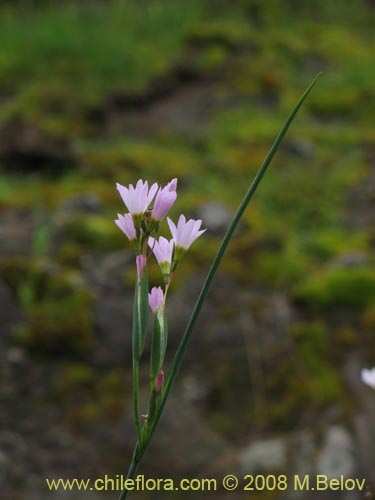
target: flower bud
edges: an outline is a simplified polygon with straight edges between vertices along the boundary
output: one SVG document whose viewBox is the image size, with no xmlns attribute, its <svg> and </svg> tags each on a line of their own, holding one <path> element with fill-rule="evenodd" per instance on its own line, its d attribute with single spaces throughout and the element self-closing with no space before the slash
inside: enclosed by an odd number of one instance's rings
<svg viewBox="0 0 375 500">
<path fill-rule="evenodd" d="M 146 263 L 146 258 L 142 255 L 137 255 L 136 258 L 136 262 L 137 272 L 138 282 L 141 282 L 143 271 L 145 267 Z"/>
<path fill-rule="evenodd" d="M 158 393 L 162 392 L 164 381 L 165 376 L 163 370 L 160 370 L 160 371 L 157 376 L 155 382 L 155 388 Z"/>
<path fill-rule="evenodd" d="M 154 254 L 159 264 L 165 283 L 168 283 L 171 271 L 171 266 L 174 247 L 174 243 L 173 240 L 168 241 L 165 237 L 161 237 L 157 240 L 149 236 L 148 243 Z"/>
<path fill-rule="evenodd" d="M 161 221 L 167 214 L 175 201 L 177 196 L 176 192 L 177 184 L 177 179 L 173 179 L 162 189 L 157 192 L 151 216 L 155 221 Z"/>
<path fill-rule="evenodd" d="M 161 305 L 162 305 L 164 297 L 163 290 L 159 287 L 153 287 L 151 291 L 148 295 L 149 299 L 149 305 L 154 315 Z"/>
</svg>

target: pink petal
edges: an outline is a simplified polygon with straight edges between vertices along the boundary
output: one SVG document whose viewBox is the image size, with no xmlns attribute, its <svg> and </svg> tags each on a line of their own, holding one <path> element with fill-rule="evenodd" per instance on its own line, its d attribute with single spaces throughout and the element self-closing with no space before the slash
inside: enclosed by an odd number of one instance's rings
<svg viewBox="0 0 375 500">
<path fill-rule="evenodd" d="M 177 230 L 176 226 L 170 218 L 167 218 L 167 220 L 172 236 L 176 241 L 177 239 Z"/>
</svg>

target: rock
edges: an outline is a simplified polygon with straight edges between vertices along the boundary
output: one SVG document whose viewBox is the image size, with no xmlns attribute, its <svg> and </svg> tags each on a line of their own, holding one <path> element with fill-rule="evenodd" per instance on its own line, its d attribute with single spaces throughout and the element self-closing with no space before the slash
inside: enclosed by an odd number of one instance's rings
<svg viewBox="0 0 375 500">
<path fill-rule="evenodd" d="M 316 450 L 316 443 L 313 435 L 310 431 L 307 430 L 303 431 L 297 432 L 290 437 L 288 445 L 288 456 L 293 457 L 293 464 L 289 464 L 293 469 L 293 473 L 303 476 L 307 474 L 313 474 L 314 470 L 314 462 Z"/>
<path fill-rule="evenodd" d="M 185 377 L 182 383 L 182 392 L 183 396 L 186 400 L 194 402 L 196 401 L 203 400 L 207 395 L 207 388 L 202 380 L 198 379 L 197 377 L 191 374 Z"/>
<path fill-rule="evenodd" d="M 240 453 L 239 460 L 240 468 L 243 474 L 249 473 L 253 474 L 266 472 L 275 473 L 275 471 L 281 471 L 285 469 L 287 462 L 287 441 L 283 438 L 275 438 L 271 439 L 257 441 L 251 444 Z"/>
<path fill-rule="evenodd" d="M 131 352 L 132 336 L 131 332 L 132 324 L 133 298 L 133 287 L 126 285 L 124 278 L 126 272 L 130 266 L 134 266 L 134 255 L 130 252 L 121 251 L 102 256 L 87 253 L 82 260 L 82 265 L 87 285 L 94 291 L 96 299 L 93 308 L 93 312 L 96 330 L 96 338 L 97 344 L 95 358 L 97 362 L 104 363 L 124 362 Z"/>
<path fill-rule="evenodd" d="M 6 351 L 6 359 L 10 364 L 15 365 L 20 365 L 24 363 L 25 361 L 25 352 L 21 349 L 18 347 L 12 347 Z"/>
<path fill-rule="evenodd" d="M 326 433 L 324 443 L 317 457 L 316 466 L 316 473 L 327 475 L 329 479 L 337 478 L 341 475 L 348 477 L 352 477 L 355 472 L 354 445 L 351 436 L 347 430 L 340 426 L 331 426 Z"/>
<path fill-rule="evenodd" d="M 0 217 L 0 256 L 25 256 L 29 255 L 32 246 L 34 223 L 32 216 L 29 211 L 23 210 L 3 212 Z"/>
<path fill-rule="evenodd" d="M 354 426 L 356 437 L 357 450 L 359 457 L 359 464 L 360 470 L 364 472 L 369 479 L 373 473 L 374 467 L 374 448 L 373 444 L 375 441 L 374 417 L 375 411 L 375 401 L 373 401 L 372 407 L 354 417 Z"/>
<path fill-rule="evenodd" d="M 60 172 L 62 168 L 72 165 L 74 161 L 73 153 L 69 144 L 65 139 L 54 136 L 21 118 L 15 117 L 3 125 L 0 129 L 0 163 L 3 168 L 14 170 L 21 172 L 30 172 L 47 171 Z"/>
<path fill-rule="evenodd" d="M 145 134 L 165 132 L 197 134 L 200 130 L 207 129 L 210 123 L 213 104 L 215 98 L 211 85 L 199 84 L 185 88 L 170 90 L 164 95 L 155 96 L 151 99 L 135 99 L 133 103 L 126 99 L 120 103 L 115 101 L 106 104 L 102 110 L 95 113 L 99 118 L 105 122 L 107 133 L 111 134 L 136 134 L 141 136 Z M 123 107 L 127 108 L 125 113 Z"/>
<path fill-rule="evenodd" d="M 299 138 L 294 138 L 284 142 L 284 146 L 282 146 L 286 151 L 301 157 L 310 158 L 314 156 L 315 152 L 315 146 L 312 142 L 305 139 Z"/>
<path fill-rule="evenodd" d="M 107 296 L 106 298 L 100 298 L 94 306 L 94 318 L 97 335 L 96 334 L 95 362 L 102 364 L 122 364 L 130 363 L 132 348 L 132 312 L 133 295 L 128 295 L 124 297 Z"/>
<path fill-rule="evenodd" d="M 69 214 L 78 212 L 89 213 L 99 213 L 101 205 L 99 196 L 94 193 L 85 193 L 85 194 L 73 197 L 68 200 L 61 206 L 60 210 L 62 214 Z"/>
<path fill-rule="evenodd" d="M 0 481 L 4 479 L 5 479 L 5 468 L 8 463 L 8 459 L 6 454 L 0 449 Z"/>
<path fill-rule="evenodd" d="M 207 227 L 211 234 L 216 234 L 220 235 L 224 233 L 232 219 L 233 215 L 227 208 L 218 202 L 211 202 L 201 206 L 197 212 L 198 218 L 202 219 L 204 227 Z"/>
<path fill-rule="evenodd" d="M 23 315 L 19 307 L 14 300 L 6 286 L 5 286 L 0 279 L 0 302 L 1 306 L 0 323 L 0 330 L 2 340 L 7 335 L 11 335 L 13 328 L 22 321 Z M 4 351 L 3 346 L 0 350 Z"/>
<path fill-rule="evenodd" d="M 352 252 L 346 253 L 340 256 L 333 261 L 332 264 L 333 267 L 342 268 L 349 268 L 360 267 L 369 264 L 369 258 L 362 253 L 358 251 L 359 252 Z"/>
<path fill-rule="evenodd" d="M 145 456 L 144 470 L 149 469 L 162 477 L 166 470 L 171 476 L 180 475 L 187 477 L 199 474 L 207 475 L 206 469 L 210 469 L 210 475 L 218 473 L 220 469 L 220 458 L 228 453 L 228 444 L 218 433 L 214 431 L 205 417 L 182 396 L 179 385 L 177 384 L 168 401 L 168 410 L 164 414 L 153 443 L 154 453 Z"/>
<path fill-rule="evenodd" d="M 80 261 L 85 274 L 85 280 L 100 293 L 100 291 L 123 292 L 125 288 L 124 277 L 130 266 L 134 266 L 135 258 L 131 251 L 124 251 L 120 251 L 110 253 L 103 256 L 96 254 L 85 254 Z"/>
</svg>

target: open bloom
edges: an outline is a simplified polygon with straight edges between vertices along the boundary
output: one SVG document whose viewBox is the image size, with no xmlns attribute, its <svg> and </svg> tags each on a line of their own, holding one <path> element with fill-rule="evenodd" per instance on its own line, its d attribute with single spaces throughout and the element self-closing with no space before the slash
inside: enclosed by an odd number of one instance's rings
<svg viewBox="0 0 375 500">
<path fill-rule="evenodd" d="M 173 237 L 176 247 L 179 247 L 186 251 L 197 238 L 207 230 L 200 230 L 202 222 L 201 220 L 195 220 L 191 219 L 187 221 L 184 215 L 180 215 L 177 225 L 177 227 L 170 218 L 167 218 L 168 224 Z"/>
<path fill-rule="evenodd" d="M 125 187 L 118 183 L 117 182 L 116 187 L 120 194 L 131 215 L 140 216 L 144 214 L 148 208 L 152 201 L 158 189 L 158 184 L 154 183 L 149 189 L 148 185 L 148 181 L 144 182 L 142 180 L 138 180 L 135 189 L 131 183 L 128 188 Z"/>
<path fill-rule="evenodd" d="M 173 240 L 168 241 L 165 237 L 161 237 L 157 240 L 149 236 L 148 243 L 154 254 L 158 262 L 164 277 L 169 278 L 171 267 L 174 244 Z"/>
<path fill-rule="evenodd" d="M 172 272 L 176 269 L 181 259 L 186 251 L 197 238 L 207 230 L 200 230 L 202 222 L 201 220 L 195 220 L 191 219 L 187 221 L 184 215 L 180 215 L 177 225 L 177 227 L 170 218 L 167 218 L 168 224 L 173 237 L 174 245 L 175 244 L 172 267 Z"/>
<path fill-rule="evenodd" d="M 149 305 L 153 313 L 155 313 L 163 303 L 164 297 L 163 291 L 161 287 L 153 287 L 148 295 L 149 299 Z"/>
<path fill-rule="evenodd" d="M 362 369 L 361 374 L 361 380 L 367 385 L 374 389 L 375 389 L 375 367 L 371 368 L 373 369 Z"/>
<path fill-rule="evenodd" d="M 133 220 L 132 216 L 129 214 L 123 214 L 125 215 L 118 214 L 118 218 L 114 221 L 115 223 L 128 238 L 131 241 L 136 239 L 136 231 Z"/>
<path fill-rule="evenodd" d="M 173 179 L 162 189 L 160 189 L 156 195 L 151 217 L 155 220 L 159 222 L 166 216 L 176 199 L 177 195 L 176 191 L 177 185 L 177 179 Z"/>
</svg>

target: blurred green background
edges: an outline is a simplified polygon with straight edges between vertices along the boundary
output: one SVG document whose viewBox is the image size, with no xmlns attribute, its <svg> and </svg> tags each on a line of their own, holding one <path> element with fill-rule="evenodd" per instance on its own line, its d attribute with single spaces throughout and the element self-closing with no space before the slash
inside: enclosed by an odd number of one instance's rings
<svg viewBox="0 0 375 500">
<path fill-rule="evenodd" d="M 164 183 L 177 176 L 179 197 L 171 214 L 202 218 L 208 232 L 192 247 L 177 275 L 170 298 L 170 360 L 225 228 L 292 105 L 319 70 L 323 75 L 295 121 L 230 246 L 202 316 L 170 403 L 141 472 L 160 477 L 185 477 L 202 474 L 217 477 L 233 472 L 344 474 L 373 481 L 374 456 L 369 443 L 373 437 L 374 394 L 359 381 L 360 369 L 374 365 L 375 280 L 373 251 L 374 121 L 374 4 L 364 0 L 227 0 L 132 0 L 26 1 L 0 2 L 0 485 L 6 499 L 61 498 L 46 489 L 44 477 L 90 477 L 125 473 L 134 440 L 131 399 L 131 317 L 134 258 L 126 239 L 112 221 L 124 208 L 114 183 L 130 184 L 141 178 Z M 253 499 L 290 498 L 285 492 L 254 493 Z M 151 284 L 162 283 L 157 265 L 151 268 Z M 141 378 L 147 396 L 147 360 Z M 166 494 L 139 494 L 139 498 L 166 498 Z M 190 493 L 175 492 L 167 498 L 190 498 Z M 339 491 L 323 498 L 350 498 Z M 76 491 L 63 498 L 87 498 Z M 351 499 L 364 498 L 364 493 L 354 492 Z M 311 498 L 305 491 L 295 498 Z"/>
</svg>

